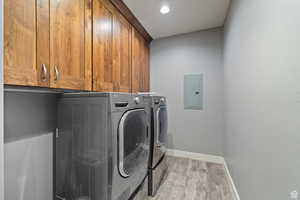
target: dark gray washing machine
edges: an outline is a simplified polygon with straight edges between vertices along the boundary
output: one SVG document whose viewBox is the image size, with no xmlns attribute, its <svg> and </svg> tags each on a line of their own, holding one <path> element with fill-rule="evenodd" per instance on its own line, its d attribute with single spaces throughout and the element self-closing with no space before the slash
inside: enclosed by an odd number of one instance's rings
<svg viewBox="0 0 300 200">
<path fill-rule="evenodd" d="M 155 196 L 159 187 L 162 183 L 167 174 L 168 168 L 165 155 L 167 151 L 167 141 L 168 117 L 166 97 L 160 96 L 152 96 L 150 95 L 145 98 L 150 102 L 151 108 L 151 140 L 150 151 L 149 168 L 148 179 L 149 183 L 149 187 L 148 191 L 150 196 Z"/>
<path fill-rule="evenodd" d="M 65 94 L 59 99 L 58 106 L 58 132 L 56 138 L 56 160 L 55 193 L 56 199 L 77 200 L 117 200 L 140 199 L 146 198 L 140 194 L 135 197 L 139 188 L 146 183 L 143 182 L 147 179 L 147 172 L 150 148 L 150 108 L 148 103 L 142 98 L 137 95 L 121 93 L 78 93 L 74 94 Z"/>
</svg>

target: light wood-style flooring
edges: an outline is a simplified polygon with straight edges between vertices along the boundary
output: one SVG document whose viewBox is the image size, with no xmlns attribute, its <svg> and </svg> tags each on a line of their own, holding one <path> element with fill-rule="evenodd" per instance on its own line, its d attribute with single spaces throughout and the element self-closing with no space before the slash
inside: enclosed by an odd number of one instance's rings
<svg viewBox="0 0 300 200">
<path fill-rule="evenodd" d="M 234 196 L 232 188 L 225 170 L 225 167 L 221 164 L 217 164 L 184 158 L 173 157 L 167 156 L 168 161 L 169 171 L 168 175 L 166 179 L 160 188 L 157 194 L 152 200 L 236 200 Z"/>
</svg>

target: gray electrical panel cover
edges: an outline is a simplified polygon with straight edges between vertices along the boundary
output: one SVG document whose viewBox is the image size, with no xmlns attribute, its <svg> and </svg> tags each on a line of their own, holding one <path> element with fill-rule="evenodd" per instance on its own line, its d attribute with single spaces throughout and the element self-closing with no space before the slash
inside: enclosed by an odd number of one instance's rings
<svg viewBox="0 0 300 200">
<path fill-rule="evenodd" d="M 195 110 L 202 110 L 203 108 L 203 74 L 192 74 L 188 75 L 185 75 L 184 78 L 184 109 Z"/>
</svg>

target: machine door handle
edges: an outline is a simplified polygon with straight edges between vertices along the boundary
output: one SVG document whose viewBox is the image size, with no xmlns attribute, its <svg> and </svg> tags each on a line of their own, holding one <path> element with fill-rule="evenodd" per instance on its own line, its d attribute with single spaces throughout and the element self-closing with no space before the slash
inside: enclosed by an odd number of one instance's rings
<svg viewBox="0 0 300 200">
<path fill-rule="evenodd" d="M 156 138 L 157 136 L 156 141 L 159 145 L 160 141 L 159 138 L 161 133 L 160 132 L 160 122 L 159 115 L 161 108 L 159 107 L 156 113 Z"/>
<path fill-rule="evenodd" d="M 148 125 L 147 128 L 147 130 L 146 137 L 149 138 L 149 131 L 150 133 L 149 129 L 150 129 Z"/>
</svg>

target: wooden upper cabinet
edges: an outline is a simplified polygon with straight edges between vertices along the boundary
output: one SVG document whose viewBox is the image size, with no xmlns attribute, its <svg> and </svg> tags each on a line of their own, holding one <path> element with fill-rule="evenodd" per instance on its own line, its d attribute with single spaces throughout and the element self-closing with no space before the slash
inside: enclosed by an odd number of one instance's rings
<svg viewBox="0 0 300 200">
<path fill-rule="evenodd" d="M 117 86 L 117 91 L 120 92 L 131 92 L 131 59 L 132 61 L 131 54 L 131 26 L 127 20 L 120 14 L 116 14 L 114 18 L 113 35 L 113 67 L 115 70 L 116 76 L 115 74 L 115 79 Z"/>
<path fill-rule="evenodd" d="M 93 52 L 93 90 L 98 91 L 113 91 L 116 86 L 114 82 L 115 78 L 115 71 L 113 68 L 113 25 L 114 11 L 112 7 L 108 4 L 103 3 L 102 0 L 94 0 L 93 5 L 93 46 L 92 44 Z"/>
<path fill-rule="evenodd" d="M 30 86 L 35 86 L 59 88 L 85 90 L 91 90 L 91 4 L 91 0 L 5 0 L 4 5 L 4 10 L 5 14 L 4 21 L 4 65 L 4 79 L 5 84 Z"/>
<path fill-rule="evenodd" d="M 37 29 L 36 24 L 36 0 L 29 0 L 25 1 L 15 0 L 5 0 L 4 5 L 4 74 L 4 84 L 38 86 L 38 77 L 39 76 L 36 64 L 37 53 L 36 52 L 36 41 L 37 43 L 36 33 Z"/>
<path fill-rule="evenodd" d="M 91 45 L 89 32 L 90 26 L 91 0 L 50 0 L 50 55 L 51 87 L 56 88 L 74 89 L 83 90 L 91 90 L 91 74 L 90 57 L 89 53 L 91 53 L 88 46 Z"/>
<path fill-rule="evenodd" d="M 4 84 L 46 87 L 79 90 L 88 90 L 114 92 L 141 92 L 149 90 L 149 50 L 148 43 L 140 33 L 127 21 L 133 18 L 128 9 L 124 11 L 125 6 L 115 1 L 105 0 L 5 0 L 4 5 Z M 136 26 L 136 19 L 132 25 Z M 119 12 L 123 7 L 123 13 Z"/>
<path fill-rule="evenodd" d="M 93 91 L 100 91 L 131 92 L 131 25 L 116 9 L 108 0 L 94 0 L 93 13 Z"/>
<path fill-rule="evenodd" d="M 149 92 L 150 88 L 150 84 L 149 57 L 149 45 L 141 35 L 134 28 L 132 31 L 132 92 L 136 93 L 137 92 Z"/>
</svg>

